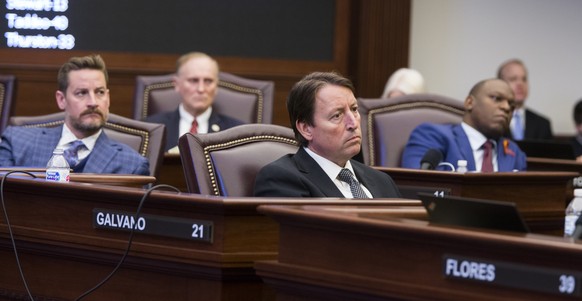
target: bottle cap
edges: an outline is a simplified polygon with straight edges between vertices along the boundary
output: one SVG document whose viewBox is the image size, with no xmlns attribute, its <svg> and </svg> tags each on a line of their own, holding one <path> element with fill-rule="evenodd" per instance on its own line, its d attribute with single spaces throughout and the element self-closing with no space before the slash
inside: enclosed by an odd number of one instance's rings
<svg viewBox="0 0 582 301">
<path fill-rule="evenodd" d="M 582 197 L 582 188 L 576 188 L 578 189 L 574 189 L 574 196 L 577 197 Z"/>
</svg>

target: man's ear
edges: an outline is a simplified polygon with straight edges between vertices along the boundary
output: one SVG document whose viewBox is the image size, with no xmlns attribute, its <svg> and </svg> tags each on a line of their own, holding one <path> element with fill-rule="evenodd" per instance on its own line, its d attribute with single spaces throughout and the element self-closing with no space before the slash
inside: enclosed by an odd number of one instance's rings
<svg viewBox="0 0 582 301">
<path fill-rule="evenodd" d="M 179 93 L 178 80 L 178 76 L 174 75 L 172 78 L 172 79 L 174 86 L 174 90 Z"/>
<path fill-rule="evenodd" d="M 58 89 L 55 93 L 55 96 L 57 104 L 60 110 L 65 110 L 66 106 L 66 102 L 64 93 L 62 91 L 58 91 Z"/>
<path fill-rule="evenodd" d="M 469 95 L 465 100 L 464 105 L 465 111 L 466 111 L 470 112 L 472 109 L 473 108 L 475 99 L 474 98 L 472 95 Z"/>
<path fill-rule="evenodd" d="M 313 137 L 312 134 L 313 127 L 304 122 L 302 122 L 296 121 L 296 127 L 299 132 L 307 141 L 311 141 Z"/>
</svg>

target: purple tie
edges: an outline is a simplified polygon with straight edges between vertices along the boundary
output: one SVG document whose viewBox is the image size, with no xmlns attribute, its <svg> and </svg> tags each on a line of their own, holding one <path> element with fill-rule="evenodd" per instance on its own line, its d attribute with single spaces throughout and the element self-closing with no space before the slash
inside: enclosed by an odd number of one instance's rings
<svg viewBox="0 0 582 301">
<path fill-rule="evenodd" d="M 68 163 L 71 168 L 75 167 L 79 162 L 78 153 L 79 150 L 86 147 L 82 141 L 81 140 L 77 140 L 73 142 L 72 142 L 68 148 L 64 151 L 64 156 Z"/>
</svg>

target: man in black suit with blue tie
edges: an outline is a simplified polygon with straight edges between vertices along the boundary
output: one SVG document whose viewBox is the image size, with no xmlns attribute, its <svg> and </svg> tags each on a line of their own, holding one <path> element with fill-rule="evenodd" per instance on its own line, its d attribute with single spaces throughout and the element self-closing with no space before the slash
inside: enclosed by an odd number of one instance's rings
<svg viewBox="0 0 582 301">
<path fill-rule="evenodd" d="M 148 122 L 165 124 L 166 130 L 166 144 L 165 151 L 177 151 L 178 138 L 186 133 L 207 133 L 218 132 L 244 123 L 240 120 L 219 114 L 213 110 L 212 105 L 217 94 L 219 78 L 219 66 L 215 59 L 204 53 L 198 52 L 191 52 L 180 57 L 177 61 L 177 69 L 174 78 L 175 89 L 181 96 L 181 103 L 177 109 L 172 111 L 159 113 L 151 116 L 144 120 Z"/>
<path fill-rule="evenodd" d="M 497 77 L 508 82 L 514 93 L 515 99 L 515 108 L 510 125 L 511 137 L 515 140 L 551 140 L 553 137 L 550 120 L 525 107 L 525 102 L 527 98 L 529 90 L 528 79 L 528 74 L 524 63 L 518 59 L 512 59 L 503 63 L 498 70 Z"/>
</svg>

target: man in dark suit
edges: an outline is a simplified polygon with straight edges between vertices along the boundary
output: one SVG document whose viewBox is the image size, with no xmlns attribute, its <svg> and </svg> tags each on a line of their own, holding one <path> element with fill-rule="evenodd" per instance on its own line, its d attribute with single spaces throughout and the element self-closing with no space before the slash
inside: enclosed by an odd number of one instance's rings
<svg viewBox="0 0 582 301">
<path fill-rule="evenodd" d="M 45 167 L 55 148 L 69 149 L 75 145 L 75 159 L 69 162 L 74 172 L 99 173 L 112 173 L 149 175 L 149 164 L 147 160 L 127 145 L 109 139 L 102 128 L 108 118 L 110 101 L 107 85 L 108 76 L 104 61 L 97 55 L 82 57 L 73 57 L 60 68 L 58 75 L 58 89 L 55 95 L 58 107 L 65 112 L 64 124 L 54 128 L 9 127 L 3 132 L 0 147 L 0 167 Z"/>
<path fill-rule="evenodd" d="M 509 122 L 514 107 L 513 92 L 505 81 L 498 79 L 489 79 L 478 82 L 471 90 L 464 103 L 465 111 L 462 124 L 434 124 L 424 123 L 413 130 L 403 152 L 402 167 L 417 169 L 421 167 L 421 161 L 428 150 L 433 149 L 440 151 L 443 155 L 443 161 L 456 165 L 459 160 L 466 160 L 468 171 L 509 171 L 526 169 L 526 156 L 513 141 L 502 136 L 508 130 Z M 489 170 L 484 170 L 485 162 L 490 162 Z"/>
<path fill-rule="evenodd" d="M 294 85 L 287 99 L 287 107 L 295 136 L 301 146 L 295 154 L 286 155 L 262 168 L 256 179 L 254 191 L 255 196 L 272 197 L 326 197 L 349 198 L 379 198 L 400 197 L 399 191 L 392 179 L 386 174 L 350 159 L 360 151 L 361 141 L 360 116 L 352 82 L 336 73 L 316 72 L 308 75 Z"/>
<path fill-rule="evenodd" d="M 212 109 L 212 105 L 217 94 L 219 67 L 217 62 L 211 57 L 206 54 L 199 52 L 191 52 L 180 57 L 177 61 L 177 70 L 174 79 L 175 89 L 181 96 L 182 101 L 177 110 L 168 112 L 164 112 L 153 115 L 144 120 L 149 122 L 166 124 L 166 144 L 165 151 L 177 150 L 178 138 L 187 132 L 196 133 L 207 133 L 216 132 L 242 124 L 242 121 L 223 115 L 217 113 Z"/>
<path fill-rule="evenodd" d="M 497 77 L 508 82 L 514 93 L 516 106 L 510 126 L 511 137 L 515 140 L 549 140 L 553 139 L 551 124 L 548 119 L 525 107 L 525 102 L 527 98 L 529 89 L 527 69 L 522 61 L 517 59 L 512 59 L 503 63 L 499 68 L 497 73 Z"/>
</svg>

